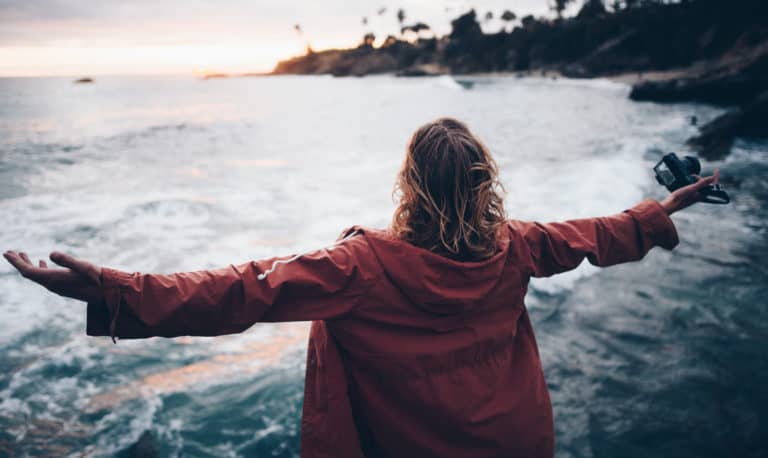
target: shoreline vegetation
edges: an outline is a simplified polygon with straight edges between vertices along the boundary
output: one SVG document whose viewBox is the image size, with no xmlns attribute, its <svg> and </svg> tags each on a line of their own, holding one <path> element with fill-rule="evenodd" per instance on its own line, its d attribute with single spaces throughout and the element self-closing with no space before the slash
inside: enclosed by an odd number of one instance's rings
<svg viewBox="0 0 768 458">
<path fill-rule="evenodd" d="M 390 35 L 379 47 L 374 47 L 375 37 L 369 32 L 355 48 L 314 51 L 308 45 L 306 54 L 279 62 L 270 75 L 307 75 L 328 74 L 340 77 L 391 74 L 403 77 L 507 73 L 523 76 L 586 78 L 606 77 L 632 84 L 630 99 L 666 103 L 697 102 L 729 107 L 729 111 L 700 128 L 701 134 L 689 139 L 687 145 L 706 159 L 720 159 L 728 155 L 736 137 L 768 138 L 768 20 L 768 0 L 740 0 L 726 3 L 718 0 L 684 0 L 673 3 L 662 0 L 627 0 L 612 2 L 610 9 L 600 0 L 585 0 L 576 16 L 565 18 L 559 16 L 570 1 L 559 0 L 554 3 L 559 18 L 552 19 L 527 16 L 518 20 L 510 10 L 500 16 L 509 25 L 495 33 L 484 33 L 476 10 L 470 10 L 451 21 L 451 33 L 441 37 L 423 35 L 430 27 L 425 24 L 403 25 L 400 37 Z M 483 18 L 492 18 L 494 13 L 488 12 Z"/>
</svg>

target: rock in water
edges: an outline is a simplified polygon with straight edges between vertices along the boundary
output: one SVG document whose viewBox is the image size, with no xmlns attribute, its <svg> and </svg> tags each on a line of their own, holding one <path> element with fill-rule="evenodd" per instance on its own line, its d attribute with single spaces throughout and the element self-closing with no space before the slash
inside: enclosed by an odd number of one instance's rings
<svg viewBox="0 0 768 458">
<path fill-rule="evenodd" d="M 768 137 L 768 91 L 764 91 L 755 101 L 748 103 L 741 107 L 728 112 L 701 127 L 699 135 L 688 139 L 687 144 L 698 151 L 699 155 L 707 159 L 720 159 L 728 155 L 736 137 L 759 137 L 764 138 Z"/>
<path fill-rule="evenodd" d="M 148 430 L 143 432 L 138 441 L 126 449 L 118 455 L 121 458 L 156 458 L 160 456 L 158 443 L 154 435 Z"/>
</svg>

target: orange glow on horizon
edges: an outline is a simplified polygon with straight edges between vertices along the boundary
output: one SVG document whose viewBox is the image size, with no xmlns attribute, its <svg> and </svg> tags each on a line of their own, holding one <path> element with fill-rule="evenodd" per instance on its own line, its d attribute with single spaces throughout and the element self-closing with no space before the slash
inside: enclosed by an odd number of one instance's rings
<svg viewBox="0 0 768 458">
<path fill-rule="evenodd" d="M 139 74 L 194 74 L 199 76 L 215 73 L 227 73 L 270 72 L 279 60 L 305 53 L 304 47 L 295 42 L 279 45 L 197 45 L 118 47 L 0 47 L 0 76 L 93 76 L 113 74 L 134 75 Z"/>
</svg>

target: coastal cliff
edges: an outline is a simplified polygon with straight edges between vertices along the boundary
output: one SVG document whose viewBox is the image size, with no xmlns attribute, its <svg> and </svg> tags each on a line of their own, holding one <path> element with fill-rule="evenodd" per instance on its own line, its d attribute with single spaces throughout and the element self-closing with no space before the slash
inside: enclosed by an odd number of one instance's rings
<svg viewBox="0 0 768 458">
<path fill-rule="evenodd" d="M 601 0 L 586 0 L 576 17 L 549 19 L 526 16 L 510 31 L 484 34 L 474 9 L 452 20 L 450 35 L 407 41 L 390 36 L 380 47 L 373 47 L 373 36 L 367 35 L 360 46 L 350 49 L 336 49 L 316 52 L 309 50 L 306 54 L 278 63 L 272 74 L 330 74 L 336 76 L 360 76 L 390 72 L 401 76 L 419 76 L 497 72 L 512 72 L 518 74 L 559 74 L 575 78 L 607 77 L 630 74 L 637 80 L 629 96 L 634 100 L 675 103 L 692 101 L 733 107 L 724 120 L 718 119 L 703 127 L 701 136 L 690 139 L 688 144 L 705 157 L 715 159 L 727 155 L 736 135 L 768 137 L 768 124 L 755 117 L 764 114 L 768 87 L 768 2 L 761 0 L 742 0 L 727 4 L 714 0 L 690 0 L 672 4 L 648 2 L 642 6 L 608 11 Z"/>
</svg>

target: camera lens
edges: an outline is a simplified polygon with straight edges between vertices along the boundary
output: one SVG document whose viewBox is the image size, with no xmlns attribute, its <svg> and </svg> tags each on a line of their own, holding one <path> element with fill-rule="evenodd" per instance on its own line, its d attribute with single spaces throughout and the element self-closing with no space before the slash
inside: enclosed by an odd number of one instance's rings
<svg viewBox="0 0 768 458">
<path fill-rule="evenodd" d="M 694 174 L 698 175 L 701 171 L 701 167 L 700 162 L 697 157 L 689 156 L 685 156 L 683 161 L 688 172 L 688 174 Z"/>
</svg>

